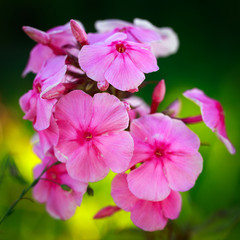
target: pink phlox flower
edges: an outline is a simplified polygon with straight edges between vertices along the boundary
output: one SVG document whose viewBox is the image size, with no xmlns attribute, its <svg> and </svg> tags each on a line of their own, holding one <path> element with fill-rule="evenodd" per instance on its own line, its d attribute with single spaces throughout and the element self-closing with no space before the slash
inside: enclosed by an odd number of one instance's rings
<svg viewBox="0 0 240 240">
<path fill-rule="evenodd" d="M 146 231 L 153 231 L 162 230 L 166 226 L 168 219 L 172 220 L 178 218 L 181 208 L 181 196 L 178 192 L 172 191 L 169 193 L 168 197 L 161 201 L 149 201 L 140 199 L 133 195 L 129 189 L 127 179 L 127 174 L 119 174 L 112 180 L 112 187 L 111 194 L 115 203 L 121 208 L 126 211 L 131 212 L 131 219 L 134 224 L 138 227 Z"/>
<path fill-rule="evenodd" d="M 130 106 L 131 107 L 129 111 L 128 112 L 130 120 L 131 121 L 136 118 L 138 118 L 145 115 L 150 114 L 150 108 L 144 101 L 144 100 L 139 97 L 135 96 L 132 96 L 123 100 L 128 103 Z"/>
<path fill-rule="evenodd" d="M 127 34 L 127 40 L 140 43 L 150 43 L 152 51 L 156 57 L 164 57 L 175 53 L 178 49 L 179 45 L 179 41 L 177 36 L 175 32 L 170 28 L 165 27 L 163 28 L 159 28 L 155 26 L 146 20 L 135 18 L 133 24 L 125 21 L 114 19 L 99 21 L 95 22 L 95 27 L 99 33 L 88 33 L 88 40 L 91 44 L 94 43 L 103 41 L 115 33 L 120 32 Z"/>
<path fill-rule="evenodd" d="M 216 132 L 216 133 L 220 140 L 224 143 L 228 150 L 231 154 L 235 154 L 236 151 L 233 145 L 230 141 L 227 135 L 225 123 L 224 111 L 222 105 L 217 101 L 205 95 L 204 92 L 196 88 L 195 89 L 189 90 L 184 92 L 183 95 L 187 98 L 195 102 L 200 107 L 203 121 L 206 125 L 208 127 L 214 132 Z"/>
<path fill-rule="evenodd" d="M 128 127 L 129 121 L 127 111 L 123 103 L 116 97 L 107 93 L 100 93 L 96 94 L 92 97 L 80 90 L 76 90 L 67 94 L 60 99 L 56 106 L 55 115 L 59 129 L 59 138 L 58 143 L 55 149 L 55 153 L 59 161 L 66 162 L 67 170 L 71 177 L 86 182 L 94 182 L 102 179 L 108 174 L 109 170 L 120 173 L 126 170 L 132 157 L 133 149 L 133 141 L 130 133 L 123 130 Z"/>
<path fill-rule="evenodd" d="M 144 73 L 148 73 L 153 72 L 158 70 L 157 62 L 148 45 L 134 42 L 126 41 L 127 35 L 123 33 L 117 33 L 112 36 L 103 42 L 95 44 L 83 46 L 79 54 L 79 64 L 82 69 L 86 72 L 87 76 L 96 81 L 103 81 L 107 80 L 111 85 L 120 90 L 125 91 L 138 88 L 139 85 L 144 81 L 145 77 Z"/>
<path fill-rule="evenodd" d="M 66 170 L 65 164 L 62 163 L 52 167 L 43 174 L 40 180 L 37 184 L 33 189 L 33 196 L 38 202 L 42 203 L 46 203 L 46 209 L 49 214 L 54 218 L 66 220 L 73 216 L 75 212 L 77 206 L 80 206 L 83 196 L 86 191 L 88 184 L 71 178 L 68 174 Z M 42 163 L 37 165 L 34 169 L 34 179 L 38 178 L 44 169 L 52 164 L 58 160 L 54 156 L 52 151 L 49 151 L 42 160 Z M 41 156 L 44 154 L 40 152 L 36 153 Z M 69 190 L 63 190 L 65 186 Z"/>
<path fill-rule="evenodd" d="M 53 108 L 57 101 L 57 97 L 61 96 L 65 90 L 63 84 L 65 81 L 65 75 L 67 67 L 65 63 L 66 56 L 58 56 L 48 60 L 39 72 L 34 80 L 33 85 L 33 89 L 29 91 L 20 98 L 20 105 L 22 109 L 25 113 L 24 119 L 27 119 L 33 122 L 34 128 L 38 131 L 44 130 L 49 127 L 52 114 Z"/>
<path fill-rule="evenodd" d="M 41 68 L 46 61 L 51 58 L 59 54 L 60 53 L 54 52 L 54 50 L 50 47 L 46 45 L 38 44 L 31 50 L 29 59 L 26 67 L 23 73 L 23 76 L 26 76 L 29 72 L 38 73 Z M 54 47 L 60 50 L 63 46 L 68 45 L 72 45 L 76 44 L 76 41 L 73 35 L 71 30 L 70 23 L 67 23 L 67 24 L 60 26 L 55 27 L 47 31 L 50 40 L 50 44 Z M 82 24 L 79 21 L 78 23 L 84 28 Z"/>
<path fill-rule="evenodd" d="M 174 119 L 160 113 L 149 115 L 147 115 L 132 121 L 130 128 L 130 132 L 134 140 L 134 153 L 129 168 L 131 168 L 140 162 L 142 164 L 130 172 L 127 178 L 130 191 L 138 198 L 151 201 L 160 201 L 164 199 L 170 194 L 171 190 L 178 191 L 186 191 L 193 187 L 198 176 L 201 172 L 203 163 L 202 158 L 198 150 L 200 146 L 200 141 L 197 135 L 190 130 L 182 121 Z"/>
</svg>

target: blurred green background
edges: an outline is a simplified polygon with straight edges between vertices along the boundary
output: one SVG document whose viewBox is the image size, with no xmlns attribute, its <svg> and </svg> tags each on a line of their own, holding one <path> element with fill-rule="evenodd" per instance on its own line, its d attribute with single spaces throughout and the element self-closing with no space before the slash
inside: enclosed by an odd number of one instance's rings
<svg viewBox="0 0 240 240">
<path fill-rule="evenodd" d="M 32 168 L 39 160 L 33 155 L 29 142 L 33 133 L 31 123 L 21 119 L 23 115 L 18 104 L 18 98 L 31 88 L 34 75 L 30 74 L 25 79 L 21 79 L 21 74 L 27 62 L 29 52 L 35 43 L 22 33 L 21 26 L 27 25 L 46 30 L 55 26 L 64 24 L 72 18 L 82 21 L 87 31 L 94 32 L 94 22 L 99 19 L 117 18 L 129 21 L 136 17 L 147 19 L 157 26 L 161 27 L 170 26 L 177 32 L 180 40 L 180 47 L 177 54 L 166 58 L 159 59 L 160 71 L 147 75 L 147 80 L 155 80 L 166 79 L 167 95 L 159 110 L 163 110 L 174 98 L 181 98 L 183 106 L 181 117 L 200 113 L 198 107 L 181 97 L 182 92 L 193 87 L 197 87 L 205 91 L 207 95 L 220 101 L 225 109 L 228 134 L 237 150 L 237 154 L 233 156 L 229 154 L 224 146 L 211 131 L 201 123 L 191 128 L 199 134 L 202 141 L 210 143 L 211 147 L 200 147 L 204 160 L 204 168 L 194 188 L 188 192 L 183 194 L 183 206 L 181 214 L 178 220 L 171 222 L 165 230 L 154 233 L 146 233 L 138 229 L 130 222 L 128 213 L 122 212 L 117 213 L 112 217 L 102 220 L 92 220 L 93 215 L 101 208 L 114 202 L 110 199 L 110 186 L 113 173 L 106 179 L 90 185 L 95 191 L 94 197 L 85 196 L 82 205 L 73 218 L 65 222 L 52 219 L 45 211 L 45 206 L 25 200 L 21 201 L 14 212 L 0 227 L 0 239 L 7 240 L 18 239 L 22 240 L 35 239 L 53 240 L 58 239 L 174 239 L 205 239 L 209 240 L 228 239 L 240 239 L 240 161 L 239 157 L 240 133 L 239 119 L 240 85 L 240 34 L 239 27 L 240 5 L 239 1 L 161 1 L 155 2 L 149 1 L 100 1 L 96 2 L 88 1 L 49 1 L 43 0 L 38 2 L 25 0 L 24 1 L 0 1 L 0 27 L 1 31 L 0 46 L 1 51 L 0 112 L 0 216 L 4 213 L 9 205 L 18 197 L 22 190 L 32 179 Z M 150 103 L 152 90 L 154 85 L 150 84 L 137 94 Z M 9 165 L 8 157 L 9 153 L 12 157 Z M 169 235 L 170 229 L 173 229 L 173 236 Z M 32 197 L 30 192 L 27 197 Z"/>
</svg>

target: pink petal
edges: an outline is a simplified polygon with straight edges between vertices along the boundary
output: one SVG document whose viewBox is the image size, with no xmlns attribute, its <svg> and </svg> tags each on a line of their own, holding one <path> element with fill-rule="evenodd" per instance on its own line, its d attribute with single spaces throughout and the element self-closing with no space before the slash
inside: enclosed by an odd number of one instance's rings
<svg viewBox="0 0 240 240">
<path fill-rule="evenodd" d="M 116 28 L 122 28 L 128 26 L 132 26 L 132 24 L 128 22 L 116 19 L 107 19 L 109 20 L 104 20 L 98 21 L 95 23 L 95 27 L 98 32 L 102 33 L 110 31 Z"/>
<path fill-rule="evenodd" d="M 181 103 L 179 99 L 177 99 L 171 103 L 164 111 L 165 112 L 166 110 L 167 115 L 171 116 L 172 118 L 177 117 L 181 110 Z"/>
<path fill-rule="evenodd" d="M 144 163 L 139 167 L 135 169 L 129 173 L 127 178 L 128 182 L 129 190 L 138 198 L 150 201 L 160 201 L 164 199 L 169 195 L 170 191 L 166 178 L 163 171 L 161 162 L 156 160 L 152 160 Z"/>
<path fill-rule="evenodd" d="M 159 69 L 159 67 L 157 65 L 157 61 L 154 55 L 151 53 L 150 48 L 149 46 L 144 44 L 134 43 L 128 42 L 129 46 L 128 55 L 136 67 L 141 71 L 145 73 L 149 73 L 151 72 L 158 71 Z"/>
<path fill-rule="evenodd" d="M 86 130 L 88 127 L 90 123 L 92 116 L 93 106 L 93 102 L 92 97 L 80 90 L 76 90 L 67 94 L 61 98 L 56 106 L 55 112 L 55 116 L 56 120 L 61 120 L 66 121 L 66 124 L 70 123 L 71 124 L 77 129 L 82 129 Z"/>
<path fill-rule="evenodd" d="M 42 203 L 46 202 L 49 196 L 50 190 L 50 186 L 49 182 L 42 180 L 41 180 L 37 183 L 38 184 L 34 186 L 33 191 L 33 196 L 38 202 Z M 33 171 L 34 173 L 34 177 L 35 179 L 38 178 L 44 169 L 46 167 L 42 164 L 38 164 L 34 169 Z M 44 179 L 44 174 L 43 177 Z"/>
<path fill-rule="evenodd" d="M 174 119 L 172 119 L 172 128 L 170 132 L 169 133 L 167 140 L 168 141 L 170 145 L 168 151 L 173 153 L 184 154 L 193 154 L 198 151 L 198 150 L 200 146 L 200 141 L 197 135 L 188 128 L 182 121 Z"/>
<path fill-rule="evenodd" d="M 160 113 L 154 113 L 156 114 L 147 115 L 142 117 L 138 119 L 133 120 L 130 127 L 130 131 L 132 136 L 136 142 L 145 142 L 146 144 L 155 145 L 156 140 L 164 142 L 168 137 L 169 133 L 171 132 L 172 126 L 172 119 L 165 115 Z"/>
<path fill-rule="evenodd" d="M 167 218 L 164 217 L 161 206 L 161 203 L 157 202 L 153 202 L 141 200 L 139 200 L 134 207 L 131 213 L 131 219 L 135 225 L 144 230 L 145 231 L 154 231 L 161 230 L 166 226 L 167 222 Z"/>
<path fill-rule="evenodd" d="M 93 98 L 93 118 L 91 124 L 91 129 L 98 133 L 99 134 L 106 133 L 110 131 L 119 131 L 123 130 L 128 127 L 129 121 L 128 113 L 127 112 L 123 103 L 116 97 L 107 93 L 98 93 L 100 94 L 95 94 Z"/>
<path fill-rule="evenodd" d="M 112 52 L 111 47 L 104 45 L 87 45 L 83 46 L 80 52 L 78 57 L 80 66 L 86 73 L 88 77 L 96 81 L 104 81 L 105 79 L 105 73 L 108 68 L 113 61 L 115 57 L 115 56 Z"/>
<path fill-rule="evenodd" d="M 58 140 L 58 127 L 53 117 L 52 117 L 49 128 L 46 129 L 38 132 L 39 138 L 39 140 L 45 154 L 51 147 L 52 147 L 56 145 Z"/>
<path fill-rule="evenodd" d="M 60 186 L 55 186 L 57 187 L 52 188 L 47 203 L 46 208 L 50 215 L 55 218 L 60 219 L 58 218 L 65 220 L 71 218 L 74 214 L 76 210 L 77 205 L 73 192 L 66 191 L 62 190 Z"/>
<path fill-rule="evenodd" d="M 183 94 L 186 98 L 190 99 L 196 103 L 198 106 L 199 104 L 202 113 L 202 117 L 205 124 L 214 132 L 216 132 L 221 141 L 225 144 L 228 150 L 233 155 L 236 151 L 234 147 L 228 138 L 225 125 L 225 121 L 223 108 L 219 102 L 206 96 L 203 91 L 200 90 L 195 88 L 196 89 L 189 90 L 184 92 Z"/>
<path fill-rule="evenodd" d="M 179 214 L 180 214 L 181 208 L 182 203 L 181 196 L 178 192 L 172 191 L 171 192 L 168 197 L 161 202 L 162 208 L 163 213 L 165 217 L 172 220 L 178 218 Z"/>
<path fill-rule="evenodd" d="M 106 164 L 113 172 L 120 173 L 127 170 L 129 164 L 132 157 L 134 146 L 133 140 L 129 132 L 122 131 L 122 132 L 111 133 L 97 137 L 94 139 L 94 143 L 101 153 L 102 156 Z"/>
<path fill-rule="evenodd" d="M 35 91 L 31 90 L 30 90 L 20 98 L 19 102 L 21 107 L 25 114 L 26 115 L 22 118 L 25 119 L 29 120 L 33 122 L 36 116 L 36 105 L 38 96 L 37 95 Z"/>
<path fill-rule="evenodd" d="M 26 67 L 22 75 L 23 75 L 24 78 L 29 72 L 38 73 L 45 62 L 52 57 L 55 56 L 55 55 L 52 50 L 48 47 L 40 44 L 38 44 L 31 50 L 29 59 Z"/>
<path fill-rule="evenodd" d="M 38 131 L 40 131 L 46 129 L 50 126 L 50 120 L 52 116 L 52 114 L 53 108 L 57 101 L 57 99 L 46 100 L 39 97 L 37 100 L 36 110 L 37 110 L 36 116 L 36 120 L 34 124 L 34 128 Z"/>
<path fill-rule="evenodd" d="M 203 162 L 202 158 L 200 153 L 197 153 L 193 155 L 171 155 L 171 159 L 165 159 L 164 163 L 164 167 L 166 175 L 170 188 L 175 191 L 186 191 L 193 187 L 195 183 L 195 182 L 202 170 Z"/>
<path fill-rule="evenodd" d="M 72 126 L 69 122 L 65 121 L 58 121 L 59 133 L 59 137 L 57 146 L 55 148 L 55 154 L 59 161 L 64 162 L 66 162 L 70 157 L 73 153 L 79 149 L 82 143 L 77 140 L 79 137 L 78 133 L 76 128 Z"/>
<path fill-rule="evenodd" d="M 116 88 L 120 90 L 125 91 L 137 88 L 143 81 L 145 78 L 144 74 L 139 70 L 131 60 L 127 54 L 123 53 L 119 53 L 105 73 L 106 80 Z"/>
<path fill-rule="evenodd" d="M 127 178 L 127 174 L 120 174 L 116 175 L 112 182 L 111 192 L 111 196 L 112 196 L 115 203 L 121 208 L 126 211 L 131 211 L 134 206 L 138 200 L 129 190 L 128 187 Z"/>
<path fill-rule="evenodd" d="M 80 147 L 78 150 L 74 152 L 69 159 L 66 164 L 67 170 L 69 174 L 71 177 L 80 181 L 87 182 L 94 182 L 98 181 L 102 179 L 108 174 L 109 170 L 102 158 L 102 157 L 98 149 L 91 145 L 91 141 L 90 143 L 86 143 L 85 145 Z"/>
</svg>

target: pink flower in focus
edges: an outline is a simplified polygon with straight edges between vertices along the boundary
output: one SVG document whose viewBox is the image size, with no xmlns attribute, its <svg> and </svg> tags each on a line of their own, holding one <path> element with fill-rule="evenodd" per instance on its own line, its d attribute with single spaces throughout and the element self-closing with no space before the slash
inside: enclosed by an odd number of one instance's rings
<svg viewBox="0 0 240 240">
<path fill-rule="evenodd" d="M 130 110 L 128 112 L 130 120 L 131 121 L 136 118 L 138 118 L 142 116 L 146 115 L 150 113 L 150 107 L 140 98 L 136 96 L 132 96 L 123 100 L 126 102 L 130 105 Z"/>
<path fill-rule="evenodd" d="M 111 194 L 113 198 L 115 203 L 121 208 L 126 211 L 131 212 L 131 219 L 134 224 L 138 227 L 146 231 L 151 231 L 162 230 L 166 226 L 168 219 L 172 220 L 178 218 L 181 208 L 181 197 L 179 193 L 174 191 L 170 192 L 167 198 L 162 201 L 148 201 L 140 199 L 133 195 L 129 190 L 127 180 L 127 174 L 119 174 L 112 180 L 112 189 Z"/>
<path fill-rule="evenodd" d="M 94 43 L 104 41 L 109 37 L 115 33 L 120 32 L 127 34 L 127 41 L 142 43 L 150 43 L 152 51 L 156 57 L 164 57 L 175 53 L 178 49 L 179 45 L 179 41 L 177 36 L 175 32 L 170 28 L 159 28 L 155 26 L 146 20 L 136 18 L 134 20 L 134 24 L 125 21 L 113 19 L 100 21 L 97 21 L 95 25 L 96 28 L 99 33 L 92 33 L 88 34 L 88 39 L 91 44 Z"/>
<path fill-rule="evenodd" d="M 158 70 L 157 62 L 148 45 L 127 41 L 126 42 L 127 35 L 123 33 L 116 33 L 105 41 L 100 44 L 86 45 L 82 48 L 79 54 L 79 64 L 82 69 L 86 72 L 87 76 L 96 81 L 103 81 L 107 80 L 111 85 L 120 90 L 125 91 L 131 90 L 137 88 L 142 83 L 145 78 L 144 73 L 149 73 Z"/>
<path fill-rule="evenodd" d="M 62 84 L 65 79 L 65 75 L 67 68 L 65 64 L 66 56 L 58 56 L 48 60 L 41 70 L 39 72 L 34 80 L 33 85 L 33 89 L 29 91 L 20 98 L 20 105 L 22 109 L 25 113 L 24 119 L 27 119 L 33 122 L 34 128 L 38 131 L 44 130 L 49 127 L 52 114 L 53 108 L 57 101 L 56 97 L 61 95 L 65 89 L 64 89 Z"/>
<path fill-rule="evenodd" d="M 133 151 L 133 141 L 129 133 L 123 130 L 128 127 L 129 121 L 127 111 L 123 103 L 116 97 L 107 93 L 101 93 L 95 94 L 93 98 L 80 90 L 75 90 L 62 97 L 56 105 L 55 116 L 59 129 L 59 140 L 55 150 L 55 154 L 59 160 L 66 163 L 67 170 L 71 177 L 86 182 L 94 182 L 103 179 L 108 173 L 109 169 L 118 173 L 125 171 L 127 168 L 131 159 Z"/>
<path fill-rule="evenodd" d="M 193 187 L 198 176 L 202 170 L 202 158 L 198 150 L 200 146 L 200 142 L 198 136 L 189 129 L 182 121 L 174 119 L 160 113 L 149 115 L 133 120 L 130 127 L 130 132 L 134 140 L 134 153 L 129 167 L 135 166 L 138 162 L 143 164 L 130 172 L 127 178 L 130 191 L 138 198 L 151 201 L 160 201 L 164 199 L 170 194 L 171 190 L 178 191 L 186 191 Z"/>
<path fill-rule="evenodd" d="M 66 170 L 65 164 L 62 163 L 52 167 L 43 174 L 40 180 L 37 184 L 33 189 L 33 195 L 36 200 L 41 203 L 46 203 L 46 209 L 49 214 L 53 217 L 59 219 L 59 218 L 64 220 L 68 219 L 74 215 L 77 206 L 80 206 L 83 196 L 87 188 L 87 184 L 71 178 L 68 174 Z M 34 168 L 34 179 L 38 178 L 44 169 L 52 164 L 57 161 L 57 160 L 51 152 L 47 152 L 49 153 L 43 158 L 43 162 Z M 62 186 L 67 186 L 68 190 L 63 190 Z M 38 153 L 38 155 L 42 155 L 42 153 Z"/>
<path fill-rule="evenodd" d="M 76 42 L 75 38 L 72 33 L 70 23 L 61 26 L 55 27 L 51 29 L 46 32 L 48 34 L 50 41 L 49 43 L 51 46 L 46 45 L 38 44 L 32 49 L 30 53 L 30 57 L 28 61 L 28 63 L 23 73 L 23 76 L 26 76 L 29 72 L 38 73 L 41 68 L 45 63 L 47 60 L 55 56 L 60 54 L 61 52 L 56 52 L 57 48 L 58 50 L 59 51 L 64 51 L 60 49 L 65 45 L 70 44 L 74 45 Z M 83 25 L 79 22 L 78 22 L 83 29 Z M 54 51 L 52 48 L 55 48 L 55 53 Z"/>
<path fill-rule="evenodd" d="M 217 101 L 205 95 L 204 92 L 196 88 L 195 89 L 189 90 L 184 92 L 183 95 L 187 98 L 193 101 L 198 105 L 200 106 L 203 121 L 212 131 L 216 133 L 220 140 L 224 143 L 228 150 L 231 154 L 235 154 L 236 151 L 234 147 L 228 138 L 225 125 L 224 111 L 221 104 Z"/>
</svg>

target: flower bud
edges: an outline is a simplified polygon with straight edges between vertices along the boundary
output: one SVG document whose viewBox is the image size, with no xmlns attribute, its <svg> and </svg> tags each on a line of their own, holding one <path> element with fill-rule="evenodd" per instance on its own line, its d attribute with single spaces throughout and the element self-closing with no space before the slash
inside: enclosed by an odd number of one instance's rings
<svg viewBox="0 0 240 240">
<path fill-rule="evenodd" d="M 155 113 L 156 112 L 159 105 L 163 100 L 165 95 L 166 89 L 165 85 L 165 81 L 163 80 L 161 80 L 157 85 L 154 90 L 153 93 L 152 98 L 151 113 Z"/>
<path fill-rule="evenodd" d="M 22 28 L 25 33 L 33 40 L 41 44 L 45 45 L 49 44 L 50 40 L 50 38 L 48 34 L 47 33 L 32 27 L 27 26 L 23 26 L 23 28 Z"/>
<path fill-rule="evenodd" d="M 132 89 L 128 90 L 130 93 L 134 93 L 139 91 L 139 89 L 137 88 Z"/>
<path fill-rule="evenodd" d="M 111 216 L 112 215 L 116 212 L 120 210 L 122 210 L 117 206 L 108 206 L 103 208 L 92 218 L 97 219 L 99 219 Z"/>
<path fill-rule="evenodd" d="M 71 29 L 73 34 L 76 39 L 81 45 L 85 45 L 88 44 L 87 38 L 87 34 L 86 33 L 79 23 L 76 21 L 72 19 L 73 20 L 70 20 Z"/>
<path fill-rule="evenodd" d="M 108 89 L 109 85 L 109 83 L 105 80 L 103 81 L 101 81 L 97 82 L 97 86 L 100 91 L 106 91 Z"/>
</svg>

